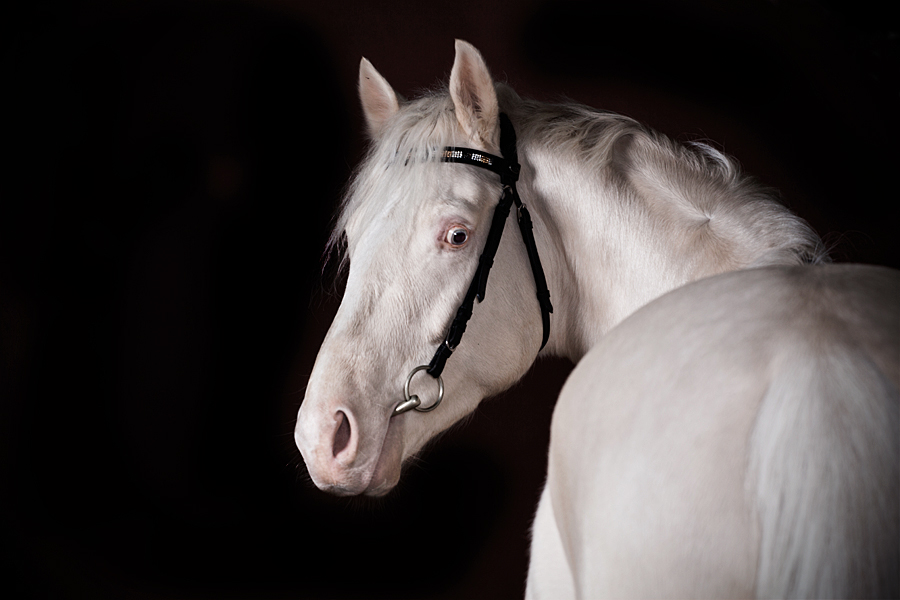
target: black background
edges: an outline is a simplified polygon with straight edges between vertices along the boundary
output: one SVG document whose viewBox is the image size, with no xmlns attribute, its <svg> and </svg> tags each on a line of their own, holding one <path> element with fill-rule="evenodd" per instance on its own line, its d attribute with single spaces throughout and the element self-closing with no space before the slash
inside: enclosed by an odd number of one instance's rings
<svg viewBox="0 0 900 600">
<path fill-rule="evenodd" d="M 483 404 L 469 422 L 446 435 L 406 472 L 396 492 L 381 500 L 331 498 L 313 489 L 292 440 L 293 422 L 315 354 L 338 302 L 336 287 L 322 272 L 321 252 L 340 191 L 363 150 L 362 122 L 354 90 L 359 58 L 365 54 L 402 95 L 433 86 L 450 72 L 455 36 L 480 48 L 495 75 L 525 95 L 550 100 L 565 97 L 630 115 L 680 140 L 705 140 L 735 157 L 826 238 L 837 260 L 897 265 L 898 30 L 887 3 L 724 1 L 651 2 L 299 2 L 240 2 L 29 2 L 3 18 L 4 161 L 0 205 L 0 522 L 5 586 L 16 598 L 518 598 L 523 594 L 529 526 L 544 474 L 549 419 L 556 394 L 570 367 L 566 361 L 544 360 L 511 392 Z"/>
</svg>

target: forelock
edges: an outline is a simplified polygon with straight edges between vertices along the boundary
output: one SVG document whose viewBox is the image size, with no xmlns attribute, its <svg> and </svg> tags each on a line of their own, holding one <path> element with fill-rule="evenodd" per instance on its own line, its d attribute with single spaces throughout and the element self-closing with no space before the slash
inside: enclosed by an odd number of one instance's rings
<svg viewBox="0 0 900 600">
<path fill-rule="evenodd" d="M 389 209 L 399 200 L 399 195 L 384 192 L 404 183 L 403 168 L 413 163 L 438 162 L 443 147 L 456 144 L 461 134 L 448 91 L 443 88 L 425 94 L 401 106 L 400 111 L 389 120 L 379 138 L 370 143 L 365 157 L 358 167 L 346 190 L 326 249 L 326 261 L 339 254 L 342 268 L 346 260 L 343 250 L 344 234 L 351 219 L 365 219 L 376 211 Z"/>
</svg>

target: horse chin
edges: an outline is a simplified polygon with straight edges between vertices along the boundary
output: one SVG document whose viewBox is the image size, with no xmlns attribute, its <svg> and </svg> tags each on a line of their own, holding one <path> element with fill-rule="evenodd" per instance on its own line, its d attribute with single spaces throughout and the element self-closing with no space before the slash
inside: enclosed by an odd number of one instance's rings
<svg viewBox="0 0 900 600">
<path fill-rule="evenodd" d="M 380 497 L 388 494 L 395 487 L 399 480 L 399 470 L 396 476 L 391 476 L 381 481 L 377 482 L 373 479 L 373 483 L 363 493 L 364 495 L 374 497 Z"/>
<path fill-rule="evenodd" d="M 400 478 L 402 462 L 402 446 L 397 431 L 397 427 L 389 425 L 382 448 L 370 481 L 363 494 L 374 497 L 383 496 L 390 492 L 397 484 Z"/>
<path fill-rule="evenodd" d="M 313 483 L 323 491 L 338 496 L 351 496 L 364 495 L 376 497 L 386 495 L 395 487 L 399 480 L 400 470 L 399 463 L 395 464 L 390 459 L 384 460 L 383 454 L 379 459 L 373 471 L 369 473 L 361 472 L 355 473 L 353 477 L 334 482 L 320 482 L 313 478 Z"/>
</svg>

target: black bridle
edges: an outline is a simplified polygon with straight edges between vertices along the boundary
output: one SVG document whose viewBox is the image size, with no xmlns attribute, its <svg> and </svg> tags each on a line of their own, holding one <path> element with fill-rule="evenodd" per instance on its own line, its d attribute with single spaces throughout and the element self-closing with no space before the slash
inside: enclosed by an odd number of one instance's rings
<svg viewBox="0 0 900 600">
<path fill-rule="evenodd" d="M 395 415 L 414 409 L 421 412 L 433 411 L 443 398 L 443 383 L 440 377 L 446 362 L 460 342 L 472 315 L 475 298 L 480 302 L 484 300 L 487 281 L 512 204 L 517 206 L 518 222 L 534 277 L 537 298 L 541 309 L 543 332 L 541 350 L 547 344 L 550 331 L 550 315 L 553 311 L 549 291 L 535 242 L 531 217 L 515 187 L 521 170 L 517 158 L 515 130 L 506 113 L 500 113 L 500 149 L 503 157 L 473 149 L 457 147 L 445 147 L 441 156 L 441 162 L 460 163 L 486 169 L 499 175 L 503 186 L 501 198 L 495 209 L 487 239 L 472 281 L 443 342 L 438 348 L 429 364 L 417 367 L 408 375 L 404 389 L 405 400 L 393 410 Z M 439 381 L 439 396 L 437 401 L 423 409 L 418 397 L 409 395 L 409 385 L 413 376 L 422 369 Z"/>
</svg>

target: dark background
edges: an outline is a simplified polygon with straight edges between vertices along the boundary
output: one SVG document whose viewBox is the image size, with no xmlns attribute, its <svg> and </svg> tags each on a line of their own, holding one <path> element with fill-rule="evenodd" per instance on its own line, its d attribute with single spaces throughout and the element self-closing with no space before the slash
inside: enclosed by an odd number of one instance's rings
<svg viewBox="0 0 900 600">
<path fill-rule="evenodd" d="M 407 97 L 446 78 L 453 61 L 453 38 L 464 38 L 480 48 L 495 75 L 523 94 L 550 100 L 565 97 L 630 115 L 680 140 L 705 140 L 733 155 L 826 238 L 837 260 L 897 265 L 898 28 L 885 2 L 707 1 L 662 2 L 302 2 L 237 2 L 29 2 L 2 18 L 4 118 L 0 221 L 0 533 L 5 598 L 518 598 L 523 594 L 530 520 L 542 485 L 551 406 L 570 366 L 564 361 L 541 361 L 520 386 L 480 407 L 472 419 L 434 444 L 385 500 L 333 499 L 313 489 L 292 439 L 293 421 L 318 347 L 339 300 L 330 278 L 321 276 L 321 250 L 340 191 L 363 150 L 362 122 L 354 90 L 359 57 L 367 57 Z"/>
</svg>

